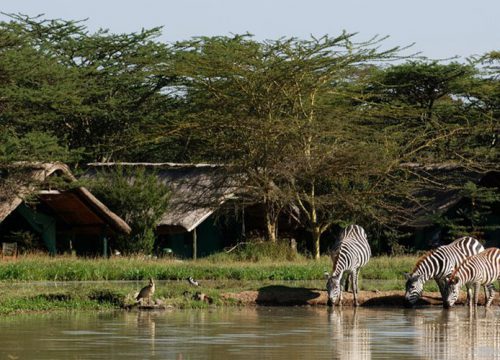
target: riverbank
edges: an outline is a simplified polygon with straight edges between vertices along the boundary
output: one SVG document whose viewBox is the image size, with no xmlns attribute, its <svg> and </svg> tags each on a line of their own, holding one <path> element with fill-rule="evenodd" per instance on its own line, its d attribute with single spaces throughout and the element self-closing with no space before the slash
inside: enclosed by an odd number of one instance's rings
<svg viewBox="0 0 500 360">
<path fill-rule="evenodd" d="M 147 282 L 150 277 L 156 280 L 155 303 L 161 308 L 187 309 L 211 307 L 268 305 L 287 306 L 291 305 L 324 306 L 327 302 L 323 273 L 330 270 L 332 260 L 323 256 L 318 262 L 304 258 L 294 261 L 262 261 L 258 262 L 226 261 L 217 256 L 197 261 L 183 261 L 172 259 L 155 259 L 140 257 L 124 257 L 108 259 L 88 259 L 69 257 L 24 256 L 10 262 L 0 262 L 0 314 L 54 311 L 95 311 L 117 309 L 136 309 L 134 296 Z M 411 270 L 418 257 L 413 256 L 391 257 L 373 257 L 361 271 L 359 302 L 363 306 L 404 306 L 403 290 L 405 281 L 403 273 Z M 418 305 L 440 305 L 441 301 L 434 281 L 429 281 L 425 287 L 425 296 Z M 344 306 L 352 306 L 352 293 L 345 293 Z M 200 287 L 193 287 L 186 279 L 190 275 L 199 281 Z"/>
<path fill-rule="evenodd" d="M 255 291 L 246 291 L 238 293 L 223 294 L 224 298 L 235 302 L 240 305 L 287 306 L 327 306 L 328 297 L 326 291 L 314 289 L 300 288 L 292 288 L 284 286 L 271 286 Z M 404 291 L 399 290 L 391 291 L 381 291 L 374 290 L 370 291 L 360 291 L 358 294 L 358 302 L 361 307 L 406 307 L 404 296 Z M 442 306 L 442 300 L 439 292 L 427 292 L 418 301 L 416 306 Z M 352 292 L 344 293 L 343 294 L 342 306 L 352 307 L 354 303 Z M 462 306 L 465 302 L 465 293 L 462 293 L 456 304 Z M 479 304 L 484 304 L 484 296 L 480 295 L 479 300 Z M 500 302 L 498 298 L 492 303 L 497 306 Z"/>
<path fill-rule="evenodd" d="M 327 306 L 327 298 L 323 280 L 307 281 L 270 281 L 211 280 L 200 281 L 200 287 L 194 287 L 185 280 L 181 281 L 157 281 L 152 306 L 140 307 L 135 304 L 134 296 L 146 282 L 142 281 L 56 282 L 1 282 L 0 315 L 40 312 L 71 311 L 105 311 L 123 309 L 133 310 L 190 309 L 215 307 L 268 306 Z M 400 286 L 392 290 L 380 290 L 385 283 L 364 280 L 358 298 L 361 306 L 384 307 L 404 307 L 403 283 L 391 283 L 391 287 Z M 438 292 L 426 292 L 424 297 L 419 301 L 418 306 L 441 306 L 441 300 Z M 343 306 L 352 306 L 352 293 L 344 293 Z M 493 304 L 499 304 L 497 299 Z"/>
</svg>

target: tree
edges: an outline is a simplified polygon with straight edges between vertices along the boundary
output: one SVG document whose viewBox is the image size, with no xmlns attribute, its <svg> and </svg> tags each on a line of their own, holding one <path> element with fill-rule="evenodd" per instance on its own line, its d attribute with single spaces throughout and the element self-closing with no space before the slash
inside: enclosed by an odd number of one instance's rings
<svg viewBox="0 0 500 360">
<path fill-rule="evenodd" d="M 0 164 L 18 161 L 39 162 L 51 162 L 58 161 L 72 164 L 78 161 L 81 155 L 79 149 L 70 150 L 67 146 L 61 145 L 56 137 L 44 132 L 34 131 L 26 133 L 24 136 L 19 136 L 12 131 L 5 130 L 0 133 Z"/>
<path fill-rule="evenodd" d="M 435 219 L 436 223 L 450 227 L 456 233 L 476 232 L 485 225 L 481 223 L 490 203 L 495 201 L 495 189 L 485 189 L 460 179 L 467 173 L 484 173 L 499 169 L 499 153 L 495 140 L 500 129 L 494 94 L 498 91 L 498 68 L 495 73 L 494 64 L 488 56 L 464 64 L 453 63 L 443 64 L 433 61 L 413 61 L 374 71 L 367 87 L 367 92 L 372 94 L 370 100 L 378 110 L 371 118 L 373 128 L 387 133 L 396 142 L 400 152 L 400 178 L 407 186 L 408 190 L 405 203 L 409 207 L 426 203 L 425 196 L 436 187 L 440 191 L 459 191 L 475 205 L 455 212 L 455 221 L 446 217 Z"/>
<path fill-rule="evenodd" d="M 46 131 L 65 141 L 69 149 L 86 148 L 85 160 L 99 160 L 130 156 L 137 152 L 134 148 L 147 141 L 141 133 L 153 122 L 160 123 L 175 101 L 167 92 L 171 79 L 167 74 L 169 51 L 166 45 L 153 41 L 159 34 L 160 29 L 156 28 L 135 33 L 115 35 L 103 30 L 90 34 L 82 22 L 58 20 L 46 20 L 11 14 L 12 22 L 0 22 L 0 121 L 20 135 L 30 131 Z"/>
<path fill-rule="evenodd" d="M 300 210 L 299 220 L 305 224 L 313 236 L 313 253 L 315 258 L 320 257 L 319 240 L 322 233 L 339 220 L 338 215 L 345 207 L 343 190 L 374 171 L 365 159 L 367 155 L 380 156 L 379 139 L 357 130 L 349 103 L 357 94 L 353 93 L 351 83 L 355 82 L 359 70 L 373 61 L 381 61 L 395 56 L 397 48 L 384 51 L 376 50 L 379 39 L 357 44 L 352 41 L 354 35 L 345 33 L 335 38 L 326 36 L 320 39 L 298 40 L 293 38 L 257 43 L 248 35 L 231 37 L 200 38 L 177 44 L 176 50 L 178 58 L 175 67 L 180 77 L 184 79 L 187 100 L 191 107 L 190 116 L 198 119 L 198 136 L 204 147 L 204 154 L 214 160 L 230 163 L 234 172 L 246 179 L 247 201 L 264 203 L 267 234 L 268 240 L 275 241 L 278 216 L 282 210 L 294 206 Z"/>
</svg>

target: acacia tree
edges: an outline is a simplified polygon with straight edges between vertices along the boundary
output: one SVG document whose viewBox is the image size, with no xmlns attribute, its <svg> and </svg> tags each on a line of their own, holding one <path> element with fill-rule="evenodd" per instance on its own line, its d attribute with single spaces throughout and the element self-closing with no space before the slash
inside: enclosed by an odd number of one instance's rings
<svg viewBox="0 0 500 360">
<path fill-rule="evenodd" d="M 169 51 L 167 45 L 154 41 L 160 32 L 159 28 L 128 34 L 110 34 L 104 29 L 91 34 L 83 22 L 34 18 L 18 15 L 11 15 L 11 22 L 0 22 L 0 121 L 21 136 L 29 131 L 43 131 L 55 136 L 71 148 L 86 148 L 85 160 L 104 160 L 112 158 L 130 156 L 134 145 L 145 141 L 142 130 L 153 122 L 160 122 L 175 102 L 164 89 L 172 82 L 165 69 L 168 65 Z"/>
<path fill-rule="evenodd" d="M 369 80 L 367 88 L 368 98 L 377 109 L 370 118 L 373 128 L 388 134 L 397 142 L 400 153 L 400 163 L 407 162 L 399 169 L 404 174 L 402 179 L 407 185 L 407 206 L 421 207 L 421 212 L 426 213 L 425 199 L 420 199 L 419 194 L 432 193 L 432 189 L 460 192 L 466 198 L 471 198 L 470 204 L 478 203 L 474 198 L 480 198 L 485 204 L 496 201 L 495 189 L 478 189 L 463 179 L 466 173 L 483 173 L 499 169 L 499 152 L 495 142 L 500 129 L 495 98 L 499 88 L 498 71 L 494 66 L 494 61 L 487 56 L 465 64 L 453 63 L 443 64 L 433 61 L 413 61 L 381 69 L 377 69 Z M 463 224 L 457 226 L 452 219 L 438 219 L 428 211 L 428 215 L 442 225 L 446 223 L 448 227 L 464 230 Z M 471 221 L 471 225 L 465 233 L 477 230 L 477 222 Z"/>
<path fill-rule="evenodd" d="M 187 101 L 191 107 L 190 115 L 198 119 L 201 132 L 196 135 L 205 146 L 207 157 L 232 164 L 233 170 L 245 179 L 249 201 L 264 203 L 268 239 L 275 240 L 278 215 L 293 205 L 301 211 L 297 219 L 305 224 L 312 234 L 314 258 L 318 258 L 320 253 L 319 242 L 321 235 L 334 223 L 340 221 L 339 215 L 344 208 L 355 207 L 352 201 L 348 207 L 345 198 L 345 184 L 357 178 L 364 178 L 374 170 L 366 156 L 378 156 L 373 145 L 375 136 L 366 137 L 365 131 L 358 131 L 354 125 L 350 104 L 359 94 L 354 92 L 351 84 L 357 81 L 357 75 L 366 64 L 394 57 L 397 49 L 382 51 L 377 50 L 380 40 L 375 39 L 362 43 L 353 43 L 353 34 L 345 33 L 339 36 L 308 40 L 286 39 L 258 43 L 249 36 L 202 38 L 177 44 L 176 73 L 183 77 Z"/>
</svg>

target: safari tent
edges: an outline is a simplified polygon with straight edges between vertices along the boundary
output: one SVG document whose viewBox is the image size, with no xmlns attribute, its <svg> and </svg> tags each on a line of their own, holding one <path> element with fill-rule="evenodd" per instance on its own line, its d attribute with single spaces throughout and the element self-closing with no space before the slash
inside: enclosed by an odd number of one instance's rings
<svg viewBox="0 0 500 360">
<path fill-rule="evenodd" d="M 128 234 L 131 230 L 129 225 L 100 201 L 85 187 L 72 187 L 71 183 L 76 180 L 67 166 L 61 163 L 30 163 L 22 162 L 3 167 L 0 171 L 0 238 L 3 243 L 19 241 L 21 246 L 23 241 L 33 241 L 38 238 L 40 248 L 52 254 L 68 252 L 84 255 L 108 254 L 108 239 L 117 234 Z"/>
<path fill-rule="evenodd" d="M 221 250 L 228 245 L 228 241 L 234 241 L 241 228 L 241 224 L 236 223 L 233 218 L 221 216 L 221 211 L 230 208 L 230 200 L 234 198 L 237 188 L 233 182 L 229 180 L 224 171 L 224 166 L 219 164 L 161 163 L 124 163 L 88 163 L 89 169 L 86 176 L 93 176 L 98 172 L 106 172 L 118 167 L 143 168 L 156 175 L 161 183 L 168 187 L 171 191 L 168 208 L 158 223 L 156 228 L 157 238 L 156 248 L 160 254 L 167 249 L 172 250 L 176 257 L 187 258 L 195 258 L 205 256 Z"/>
</svg>

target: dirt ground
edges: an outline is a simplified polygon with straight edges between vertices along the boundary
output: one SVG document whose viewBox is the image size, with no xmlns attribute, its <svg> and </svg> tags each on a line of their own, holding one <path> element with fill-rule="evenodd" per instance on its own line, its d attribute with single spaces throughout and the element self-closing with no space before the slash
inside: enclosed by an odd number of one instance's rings
<svg viewBox="0 0 500 360">
<path fill-rule="evenodd" d="M 327 295 L 326 291 L 317 289 L 298 288 L 294 288 L 283 286 L 268 286 L 255 291 L 245 291 L 238 293 L 229 293 L 223 294 L 223 298 L 236 302 L 242 305 L 293 306 L 308 305 L 312 306 L 321 305 L 327 305 Z M 358 295 L 358 301 L 360 306 L 401 307 L 405 306 L 404 291 L 360 291 Z M 433 293 L 425 293 L 423 297 L 418 301 L 417 306 L 442 306 L 442 302 L 439 292 Z M 342 306 L 353 306 L 353 294 L 344 292 Z M 462 291 L 461 298 L 457 302 L 457 306 L 463 304 L 465 300 L 465 295 Z M 480 294 L 479 301 L 480 306 L 484 304 L 484 295 Z M 493 304 L 499 305 L 498 294 Z"/>
</svg>

